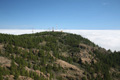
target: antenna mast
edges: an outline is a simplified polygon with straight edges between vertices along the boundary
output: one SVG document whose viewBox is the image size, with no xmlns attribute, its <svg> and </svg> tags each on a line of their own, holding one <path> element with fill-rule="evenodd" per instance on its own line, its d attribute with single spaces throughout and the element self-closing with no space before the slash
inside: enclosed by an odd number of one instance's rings
<svg viewBox="0 0 120 80">
<path fill-rule="evenodd" d="M 52 27 L 52 32 L 54 32 L 54 27 Z"/>
<path fill-rule="evenodd" d="M 56 31 L 58 29 L 58 25 L 56 25 Z"/>
<path fill-rule="evenodd" d="M 34 29 L 32 27 L 32 35 L 34 33 Z"/>
</svg>

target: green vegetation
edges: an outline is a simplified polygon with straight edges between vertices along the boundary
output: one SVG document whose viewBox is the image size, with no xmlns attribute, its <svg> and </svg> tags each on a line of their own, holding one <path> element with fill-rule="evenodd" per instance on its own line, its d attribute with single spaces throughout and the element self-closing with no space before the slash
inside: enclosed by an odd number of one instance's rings
<svg viewBox="0 0 120 80">
<path fill-rule="evenodd" d="M 67 69 L 63 67 L 59 64 L 60 65 L 56 64 L 57 59 L 58 60 L 62 60 L 75 66 L 79 68 L 80 69 L 84 70 L 84 76 L 81 76 L 81 78 L 82 80 L 107 80 L 120 79 L 120 56 L 120 52 L 115 52 L 107 51 L 99 47 L 87 39 L 82 37 L 82 36 L 74 34 L 70 34 L 61 32 L 40 32 L 42 33 L 28 34 L 20 35 L 16 35 L 0 34 L 0 45 L 3 45 L 3 48 L 0 48 L 0 56 L 7 58 L 10 60 L 11 60 L 11 66 L 9 67 L 2 67 L 2 64 L 0 64 L 0 80 L 1 80 L 5 79 L 3 77 L 7 75 L 14 75 L 14 79 L 16 80 L 20 77 L 18 76 L 24 76 L 29 77 L 35 80 L 40 80 L 55 79 L 62 80 L 66 79 L 70 79 L 69 77 L 65 77 L 58 75 L 63 73 L 67 75 L 67 70 L 69 71 L 74 71 L 74 69 L 73 68 Z M 94 58 L 90 58 L 91 60 L 91 62 L 87 61 L 85 63 L 81 60 L 85 57 L 88 56 L 90 55 Z M 84 52 L 85 52 L 89 53 L 82 56 L 81 56 Z M 80 78 L 80 77 L 79 77 L 75 75 L 77 80 L 78 79 Z M 36 71 L 39 71 L 40 73 L 39 75 Z M 113 71 L 110 69 L 114 69 Z M 96 60 L 96 62 L 93 61 Z M 72 74 L 72 72 L 71 73 L 68 74 Z"/>
</svg>

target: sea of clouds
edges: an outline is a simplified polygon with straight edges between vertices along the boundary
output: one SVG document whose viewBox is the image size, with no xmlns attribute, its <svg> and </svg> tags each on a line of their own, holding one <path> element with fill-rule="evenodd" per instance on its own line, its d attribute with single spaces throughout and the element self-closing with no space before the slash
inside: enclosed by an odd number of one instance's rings
<svg viewBox="0 0 120 80">
<path fill-rule="evenodd" d="M 109 49 L 111 49 L 113 51 L 117 50 L 115 51 L 120 51 L 120 30 L 62 30 L 63 32 L 65 32 L 77 34 L 89 39 L 90 40 L 101 47 L 102 47 L 108 50 Z M 19 30 L 15 29 L 17 30 L 12 29 L 14 30 L 10 29 L 12 30 L 0 29 L 0 33 L 4 33 L 17 35 L 24 34 L 34 33 L 39 32 L 48 31 L 50 30 Z M 59 30 L 56 31 L 62 31 L 60 30 Z"/>
</svg>

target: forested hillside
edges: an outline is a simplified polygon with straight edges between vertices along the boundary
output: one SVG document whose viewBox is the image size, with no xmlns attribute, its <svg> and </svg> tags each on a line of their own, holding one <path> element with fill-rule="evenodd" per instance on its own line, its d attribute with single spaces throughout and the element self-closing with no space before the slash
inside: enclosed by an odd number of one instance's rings
<svg viewBox="0 0 120 80">
<path fill-rule="evenodd" d="M 19 35 L 0 34 L 0 80 L 120 80 L 120 52 L 111 52 L 109 49 L 108 51 L 103 48 L 100 47 L 89 40 L 79 35 L 61 32 L 41 32 L 39 33 Z"/>
</svg>

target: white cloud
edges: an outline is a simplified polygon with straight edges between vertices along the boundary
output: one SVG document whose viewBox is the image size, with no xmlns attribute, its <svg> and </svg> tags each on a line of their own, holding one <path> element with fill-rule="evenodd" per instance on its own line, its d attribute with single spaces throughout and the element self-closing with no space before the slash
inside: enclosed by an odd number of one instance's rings
<svg viewBox="0 0 120 80">
<path fill-rule="evenodd" d="M 63 30 L 64 32 L 68 32 L 77 34 L 82 35 L 82 36 L 87 38 L 96 44 L 97 44 L 102 47 L 108 50 L 109 49 L 113 50 L 111 51 L 117 50 L 115 51 L 120 51 L 120 30 Z M 27 34 L 32 33 L 32 30 L 10 30 L 2 29 L 1 28 L 0 33 L 5 33 L 18 35 L 21 34 Z M 45 31 L 47 30 L 34 30 L 34 32 L 40 32 Z"/>
<path fill-rule="evenodd" d="M 90 40 L 96 44 L 97 44 L 102 47 L 108 50 L 109 49 L 113 50 L 111 51 L 117 50 L 115 51 L 120 51 L 120 30 L 67 30 L 64 32 L 69 32 L 78 34 L 83 36 L 84 37 L 88 38 Z"/>
<path fill-rule="evenodd" d="M 34 32 L 34 33 L 38 32 L 47 31 L 45 30 L 38 30 L 26 29 L 0 29 L 0 33 L 4 33 L 17 35 L 24 34 L 28 34 Z"/>
</svg>

